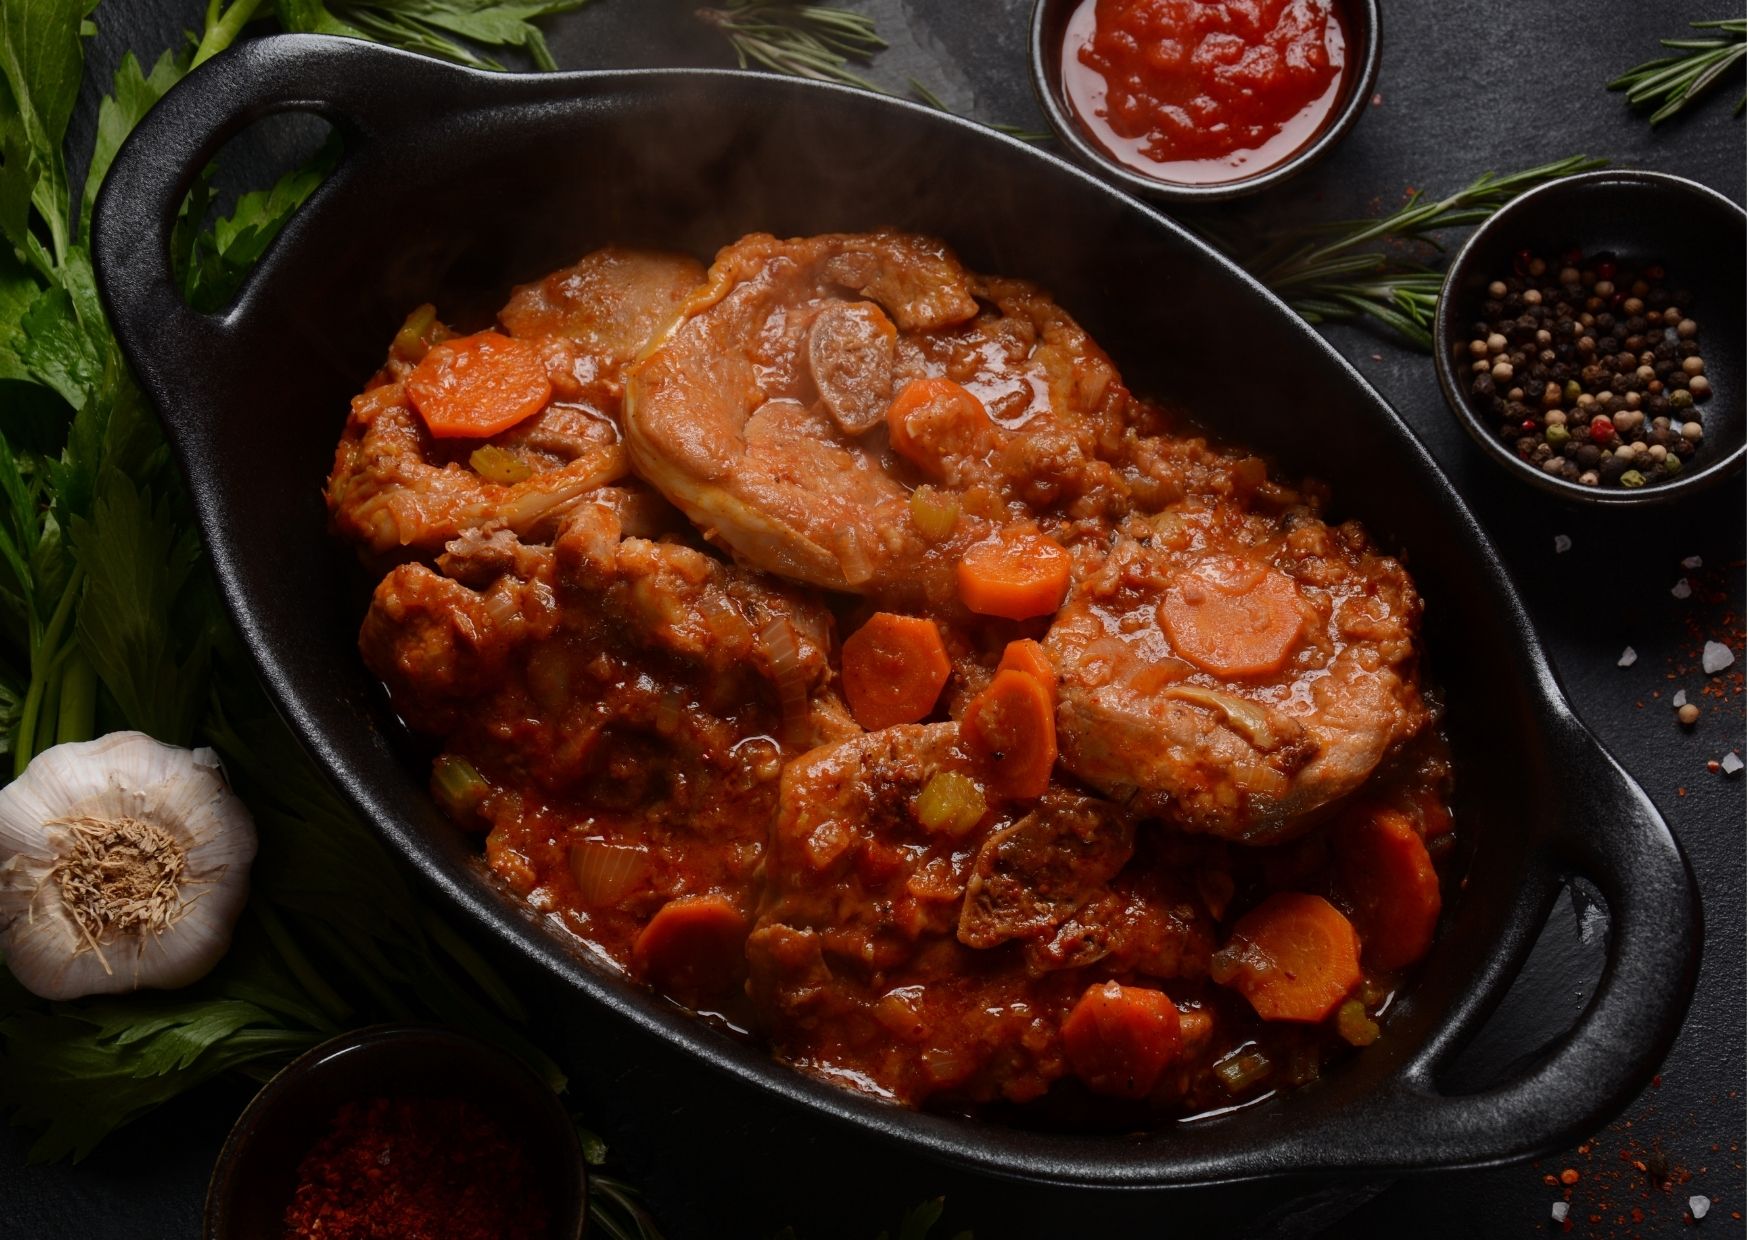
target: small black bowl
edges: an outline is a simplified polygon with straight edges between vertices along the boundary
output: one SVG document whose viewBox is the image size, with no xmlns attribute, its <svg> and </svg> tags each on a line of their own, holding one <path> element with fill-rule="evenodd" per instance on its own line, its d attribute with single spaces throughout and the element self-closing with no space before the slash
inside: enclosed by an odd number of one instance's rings
<svg viewBox="0 0 1748 1240">
<path fill-rule="evenodd" d="M 1521 195 L 1480 226 L 1450 264 L 1438 303 L 1433 334 L 1437 375 L 1451 409 L 1485 453 L 1523 481 L 1575 502 L 1620 506 L 1667 504 L 1705 489 L 1740 471 L 1744 461 L 1744 306 L 1742 282 L 1747 253 L 1744 209 L 1716 192 L 1682 177 L 1649 171 L 1605 170 L 1563 178 Z M 1700 447 L 1675 479 L 1638 488 L 1588 486 L 1549 474 L 1521 459 L 1500 436 L 1496 420 L 1470 394 L 1468 359 L 1457 360 L 1454 352 L 1480 318 L 1486 285 L 1511 274 L 1516 256 L 1525 249 L 1552 262 L 1573 247 L 1587 255 L 1613 253 L 1630 262 L 1660 262 L 1673 285 L 1693 290 L 1691 314 L 1698 323 L 1712 396 L 1698 408 L 1706 433 Z"/>
<path fill-rule="evenodd" d="M 299 1162 L 327 1131 L 339 1107 L 347 1101 L 382 1096 L 455 1097 L 473 1102 L 527 1144 L 536 1180 L 552 1193 L 553 1240 L 579 1240 L 586 1221 L 586 1171 L 576 1128 L 555 1093 L 524 1064 L 498 1047 L 452 1031 L 426 1026 L 380 1026 L 344 1034 L 317 1046 L 283 1069 L 258 1093 L 235 1124 L 215 1164 L 204 1205 L 204 1240 L 275 1240 L 284 1234 L 283 1215 L 294 1190 Z"/>
<path fill-rule="evenodd" d="M 1078 159 L 1100 175 L 1145 198 L 1168 203 L 1201 203 L 1234 199 L 1274 187 L 1313 165 L 1338 144 L 1367 108 L 1378 74 L 1382 50 L 1380 0 L 1334 0 L 1347 36 L 1347 64 L 1342 98 L 1320 131 L 1288 159 L 1234 180 L 1208 183 L 1182 183 L 1143 175 L 1113 156 L 1089 136 L 1072 111 L 1062 80 L 1062 54 L 1067 25 L 1074 12 L 1087 0 L 1036 0 L 1031 17 L 1030 60 L 1033 83 L 1043 111 L 1056 134 Z"/>
</svg>

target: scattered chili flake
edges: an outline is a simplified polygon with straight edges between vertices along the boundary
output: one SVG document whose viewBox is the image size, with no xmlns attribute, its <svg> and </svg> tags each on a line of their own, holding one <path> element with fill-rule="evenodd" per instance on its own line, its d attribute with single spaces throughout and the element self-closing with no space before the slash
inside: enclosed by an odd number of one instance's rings
<svg viewBox="0 0 1748 1240">
<path fill-rule="evenodd" d="M 1580 1178 L 1578 1171 L 1572 1168 L 1566 1168 L 1560 1174 L 1560 1182 L 1568 1186 L 1576 1184 Z"/>
<path fill-rule="evenodd" d="M 524 1145 L 510 1137 L 500 1124 L 475 1104 L 458 1098 L 380 1098 L 345 1103 L 337 1112 L 330 1130 L 300 1162 L 294 1194 L 284 1214 L 285 1240 L 541 1240 L 549 1234 L 548 1204 Z"/>
</svg>

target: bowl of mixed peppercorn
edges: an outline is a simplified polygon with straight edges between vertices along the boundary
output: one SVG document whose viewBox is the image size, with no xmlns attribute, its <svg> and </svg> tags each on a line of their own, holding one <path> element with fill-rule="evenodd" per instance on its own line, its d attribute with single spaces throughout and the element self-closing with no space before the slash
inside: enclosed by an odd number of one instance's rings
<svg viewBox="0 0 1748 1240">
<path fill-rule="evenodd" d="M 1611 504 L 1671 502 L 1734 474 L 1744 463 L 1743 381 L 1745 217 L 1741 207 L 1707 188 L 1678 177 L 1643 171 L 1602 171 L 1562 179 L 1520 196 L 1479 228 L 1452 263 L 1440 297 L 1434 334 L 1439 381 L 1454 412 L 1487 455 L 1535 486 L 1576 501 Z"/>
<path fill-rule="evenodd" d="M 579 1133 L 556 1094 L 527 1066 L 497 1047 L 452 1031 L 422 1026 L 382 1026 L 343 1035 L 309 1051 L 274 1077 L 243 1112 L 221 1152 L 208 1189 L 203 1235 L 214 1240 L 578 1240 L 586 1222 L 586 1177 Z"/>
</svg>

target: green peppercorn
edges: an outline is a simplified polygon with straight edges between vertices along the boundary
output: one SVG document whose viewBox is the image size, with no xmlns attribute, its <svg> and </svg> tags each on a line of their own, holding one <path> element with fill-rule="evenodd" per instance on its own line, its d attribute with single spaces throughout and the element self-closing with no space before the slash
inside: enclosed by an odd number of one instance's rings
<svg viewBox="0 0 1748 1240">
<path fill-rule="evenodd" d="M 1622 473 L 1618 481 L 1622 487 L 1634 488 L 1643 487 L 1647 483 L 1644 475 L 1637 470 L 1629 470 Z"/>
<path fill-rule="evenodd" d="M 1570 380 L 1565 384 L 1564 395 L 1566 403 L 1574 403 L 1583 393 L 1583 388 L 1577 380 Z"/>
<path fill-rule="evenodd" d="M 1569 432 L 1566 426 L 1559 424 L 1548 425 L 1544 432 L 1544 439 L 1551 445 L 1558 447 L 1566 442 L 1569 438 Z"/>
<path fill-rule="evenodd" d="M 1672 475 L 1680 472 L 1682 466 L 1680 458 L 1674 455 L 1668 455 L 1663 462 L 1663 469 L 1665 473 Z"/>
</svg>

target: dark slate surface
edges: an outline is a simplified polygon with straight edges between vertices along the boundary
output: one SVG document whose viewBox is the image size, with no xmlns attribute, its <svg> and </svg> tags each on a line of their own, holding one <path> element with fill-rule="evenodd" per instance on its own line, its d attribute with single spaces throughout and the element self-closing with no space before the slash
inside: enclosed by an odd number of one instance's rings
<svg viewBox="0 0 1748 1240">
<path fill-rule="evenodd" d="M 1716 1202 L 1701 1230 L 1743 1233 L 1744 781 L 1707 772 L 1706 761 L 1743 746 L 1743 482 L 1671 511 L 1603 513 L 1572 509 L 1517 485 L 1479 454 L 1444 408 L 1427 359 L 1358 329 L 1338 328 L 1331 338 L 1407 419 L 1469 496 L 1510 563 L 1577 710 L 1653 796 L 1688 851 L 1703 892 L 1708 929 L 1705 961 L 1689 1021 L 1655 1086 L 1587 1144 L 1538 1164 L 1429 1176 L 1337 1194 L 1289 1223 L 1252 1225 L 1281 1235 L 1462 1237 L 1534 1234 L 1549 1227 L 1550 1204 L 1568 1191 L 1542 1180 L 1569 1167 L 1581 1176 L 1569 1192 L 1575 1234 L 1657 1237 L 1684 1234 L 1687 1196 L 1700 1192 Z M 1219 209 L 1224 220 L 1363 214 L 1396 205 L 1410 186 L 1448 192 L 1484 169 L 1511 169 L 1578 152 L 1682 174 L 1743 200 L 1743 127 L 1722 97 L 1655 133 L 1600 87 L 1612 74 L 1648 56 L 1679 20 L 1663 5 L 1477 2 L 1390 4 L 1376 105 L 1328 162 L 1263 201 Z M 619 1172 L 646 1187 L 670 1236 L 766 1235 L 789 1222 L 805 1237 L 865 1236 L 894 1225 L 906 1204 L 945 1192 L 949 1209 L 940 1236 L 973 1226 L 980 1237 L 1169 1233 L 1182 1212 L 1172 1201 L 1098 1198 L 974 1180 L 882 1149 L 836 1149 L 818 1133 L 777 1130 L 756 1114 L 724 1119 L 689 1093 L 706 1087 L 672 1063 L 647 1062 L 638 1047 L 598 1044 L 579 1014 L 557 1013 L 558 1043 L 569 1047 L 578 1100 L 611 1142 Z M 122 1133 L 80 1167 L 25 1168 L 17 1135 L 0 1134 L 0 1237 L 192 1237 L 211 1160 L 249 1089 L 236 1081 L 217 1084 Z M 1025 63 L 1026 1 L 867 0 L 892 46 L 867 73 L 899 89 L 913 76 L 977 118 L 1041 127 Z M 1581 1012 L 1601 965 L 1599 918 L 1579 892 L 1559 906 L 1519 986 L 1470 1052 L 1465 1078 L 1485 1082 L 1558 1034 Z M 679 0 L 601 0 L 551 25 L 554 52 L 565 67 L 723 63 L 716 44 Z M 93 60 L 104 76 L 124 48 L 152 57 L 200 14 L 194 0 L 109 0 Z M 1733 676 L 1706 679 L 1698 655 L 1706 638 L 1728 641 L 1738 657 Z M 1667 699 L 1682 687 L 1705 711 L 1691 733 L 1675 726 Z M 1665 1194 L 1633 1165 L 1661 1160 L 1692 1179 Z M 1727 3 L 1687 5 L 1693 17 L 1732 16 Z M 1695 594 L 1680 601 L 1669 590 L 1685 574 Z M 1639 656 L 1629 669 L 1616 664 L 1629 644 Z M 1571 551 L 1555 555 L 1555 535 L 1571 537 Z M 539 994 L 540 979 L 519 977 L 525 993 Z M 1715 273 L 1741 287 L 1743 272 Z"/>
</svg>

